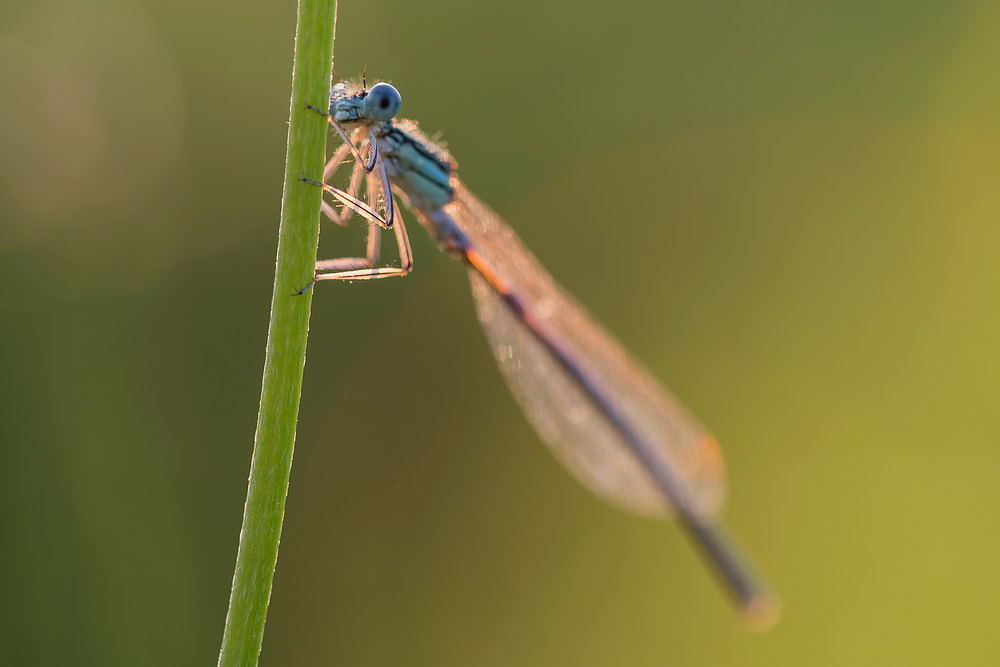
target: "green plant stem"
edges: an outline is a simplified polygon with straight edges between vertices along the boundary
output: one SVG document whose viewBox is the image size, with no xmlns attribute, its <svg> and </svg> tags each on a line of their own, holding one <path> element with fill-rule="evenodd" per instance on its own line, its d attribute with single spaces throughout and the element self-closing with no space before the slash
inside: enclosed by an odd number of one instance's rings
<svg viewBox="0 0 1000 667">
<path fill-rule="evenodd" d="M 287 151 L 275 279 L 259 413 L 246 503 L 228 614 L 219 661 L 220 667 L 256 665 L 258 659 L 277 554 L 291 464 L 306 348 L 312 289 L 299 296 L 294 294 L 312 281 L 318 241 L 321 189 L 301 181 L 303 174 L 320 181 L 326 152 L 327 122 L 322 116 L 306 108 L 308 104 L 323 109 L 329 101 L 337 0 L 299 0 Z"/>
</svg>

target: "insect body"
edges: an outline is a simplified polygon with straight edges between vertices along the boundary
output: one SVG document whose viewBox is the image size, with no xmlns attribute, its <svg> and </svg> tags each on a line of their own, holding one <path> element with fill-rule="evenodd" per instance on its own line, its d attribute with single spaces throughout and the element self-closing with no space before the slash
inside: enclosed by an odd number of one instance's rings
<svg viewBox="0 0 1000 667">
<path fill-rule="evenodd" d="M 563 465 L 596 495 L 629 511 L 656 518 L 676 518 L 741 610 L 759 627 L 777 620 L 779 603 L 717 518 L 725 493 L 724 463 L 716 441 L 660 383 L 558 285 L 500 217 L 471 193 L 455 174 L 457 165 L 447 151 L 426 137 L 413 122 L 395 119 L 402 98 L 393 86 L 382 82 L 369 89 L 341 82 L 333 88 L 327 119 L 344 141 L 325 168 L 322 188 L 343 205 L 340 214 L 324 201 L 323 212 L 340 225 L 356 213 L 370 222 L 367 257 L 317 261 L 316 280 L 370 279 L 407 274 L 413 266 L 404 223 L 391 194 L 395 191 L 439 244 L 468 265 L 477 312 L 505 380 L 533 426 Z M 400 268 L 378 266 L 379 228 L 393 228 L 400 254 Z M 326 184 L 350 152 L 354 157 L 354 170 L 347 190 Z M 367 203 L 358 198 L 363 178 L 367 183 Z"/>
</svg>

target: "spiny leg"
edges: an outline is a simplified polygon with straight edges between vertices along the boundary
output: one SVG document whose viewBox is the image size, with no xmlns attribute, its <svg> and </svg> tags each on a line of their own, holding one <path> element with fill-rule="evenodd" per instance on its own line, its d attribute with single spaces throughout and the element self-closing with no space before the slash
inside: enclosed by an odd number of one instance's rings
<svg viewBox="0 0 1000 667">
<path fill-rule="evenodd" d="M 324 259 L 316 262 L 316 271 L 340 271 L 370 269 L 377 265 L 381 241 L 378 223 L 372 220 L 368 220 L 368 247 L 364 257 L 339 257 L 335 259 Z M 351 180 L 351 194 L 356 197 L 361 180 L 360 176 L 365 172 L 358 163 L 354 164 L 354 174 Z M 368 174 L 368 209 L 377 210 L 376 194 L 373 188 L 374 180 L 373 176 Z M 348 210 L 347 204 L 343 210 Z"/>
<path fill-rule="evenodd" d="M 380 161 L 379 166 L 379 175 L 381 179 L 381 187 L 385 208 L 385 217 L 388 226 L 392 226 L 393 222 L 395 207 L 393 199 L 390 178 L 386 167 L 384 161 Z M 369 142 L 378 142 L 373 129 L 369 128 Z"/>
<path fill-rule="evenodd" d="M 355 166 L 348 191 L 304 178 L 304 182 L 318 186 L 335 197 L 344 207 L 339 215 L 329 204 L 323 201 L 321 206 L 324 214 L 338 224 L 345 224 L 355 211 L 369 221 L 369 227 L 366 257 L 349 257 L 317 261 L 316 266 L 317 274 L 313 282 L 298 293 L 303 293 L 319 280 L 339 280 L 373 279 L 408 274 L 412 269 L 412 254 L 402 217 L 397 214 L 388 173 L 384 164 L 378 160 L 377 139 L 372 128 L 368 129 L 367 143 L 370 147 L 370 161 L 362 161 L 355 142 L 362 128 L 357 128 L 349 138 L 341 126 L 325 114 L 345 142 L 324 167 L 324 181 L 333 175 L 350 150 L 355 157 Z M 394 229 L 400 257 L 400 268 L 377 267 L 380 250 L 380 226 Z M 367 185 L 367 205 L 358 198 L 361 170 L 368 172 Z M 384 216 L 379 215 L 377 194 L 381 190 Z M 377 163 L 379 170 L 378 178 L 372 172 Z M 399 225 L 393 224 L 395 218 L 399 219 Z"/>
<path fill-rule="evenodd" d="M 360 136 L 364 129 L 363 125 L 356 127 L 349 137 L 340 124 L 333 120 L 331 115 L 309 105 L 308 108 L 326 117 L 339 133 L 344 142 L 335 152 L 324 168 L 323 181 L 324 190 L 335 195 L 343 207 L 339 215 L 326 201 L 321 201 L 321 210 L 329 219 L 344 227 L 356 211 L 368 220 L 374 220 L 364 209 L 352 205 L 352 200 L 358 200 L 360 176 L 360 168 L 371 175 L 378 159 L 378 140 L 373 127 L 367 127 L 367 144 L 369 148 L 369 161 L 363 161 L 359 155 L 365 144 L 361 142 Z M 348 191 L 348 198 L 339 195 L 345 191 L 326 185 L 343 162 L 349 150 L 355 155 L 355 165 Z M 390 195 L 386 208 L 386 217 L 377 216 L 376 222 L 387 229 L 392 227 L 393 202 Z M 391 192 L 391 187 L 384 164 L 378 163 L 382 179 L 383 191 Z M 315 183 L 307 179 L 303 178 L 304 182 Z M 369 209 L 375 210 L 374 203 Z"/>
<path fill-rule="evenodd" d="M 353 269 L 332 272 L 316 273 L 314 283 L 323 280 L 364 280 L 385 278 L 395 276 L 406 276 L 412 269 L 412 255 L 406 229 L 402 218 L 397 209 L 396 222 L 393 226 L 400 257 L 400 268 L 384 267 Z M 321 269 L 320 265 L 338 260 L 326 260 L 317 264 L 317 269 Z"/>
<path fill-rule="evenodd" d="M 366 161 L 362 156 L 359 149 L 354 144 L 343 128 L 339 123 L 328 116 L 329 121 L 341 137 L 344 142 L 348 145 L 357 162 L 363 165 L 366 172 L 372 172 L 375 168 L 378 158 L 378 146 L 377 142 L 369 143 L 369 157 Z"/>
<path fill-rule="evenodd" d="M 302 177 L 301 181 L 307 184 L 316 186 L 321 188 L 326 192 L 334 196 L 341 204 L 352 208 L 365 219 L 375 223 L 386 229 L 391 229 L 390 223 L 376 211 L 363 201 L 346 191 L 327 184 L 315 181 L 306 177 Z"/>
<path fill-rule="evenodd" d="M 355 208 L 341 202 L 342 206 L 341 212 L 338 214 L 334 208 L 324 200 L 321 200 L 321 211 L 330 219 L 339 225 L 346 226 L 355 213 Z M 352 198 L 357 199 L 360 191 L 361 178 L 364 173 L 363 168 L 354 161 L 352 175 L 347 193 Z M 332 173 L 336 171 L 336 166 L 331 170 L 329 162 L 325 171 Z M 324 182 L 329 179 L 325 175 Z"/>
<path fill-rule="evenodd" d="M 383 165 L 381 179 L 370 173 L 367 178 L 367 189 L 368 209 L 374 213 L 378 209 L 378 193 L 381 191 L 386 217 L 392 215 L 396 223 L 392 225 L 395 234 L 400 260 L 400 267 L 377 267 L 380 250 L 380 233 L 379 224 L 385 222 L 369 218 L 368 246 L 365 258 L 341 258 L 319 261 L 316 265 L 317 274 L 314 280 L 346 280 L 375 279 L 408 274 L 412 269 L 412 254 L 405 226 L 392 198 L 392 191 L 381 184 L 388 183 L 388 177 Z"/>
<path fill-rule="evenodd" d="M 366 257 L 347 257 L 316 261 L 316 271 L 337 271 L 371 269 L 377 265 L 380 253 L 380 226 L 374 221 L 369 220 L 368 225 Z M 369 209 L 377 210 L 377 197 L 376 182 L 373 174 L 368 174 L 367 181 L 367 196 Z M 356 182 L 360 181 L 360 174 L 364 172 L 359 165 L 355 164 L 354 175 L 359 178 L 352 178 L 352 191 L 356 195 Z"/>
<path fill-rule="evenodd" d="M 359 200 L 360 187 L 364 171 L 362 167 L 355 162 L 353 165 L 352 175 L 347 192 L 348 195 L 355 200 Z M 344 227 L 356 212 L 367 218 L 363 211 L 357 209 L 341 200 L 342 207 L 339 215 L 340 223 Z M 324 200 L 320 206 L 329 218 L 336 214 L 335 209 Z"/>
<path fill-rule="evenodd" d="M 341 164 L 343 164 L 351 147 L 346 143 L 337 148 L 334 154 L 324 167 L 323 181 L 326 182 L 330 180 Z M 360 140 L 360 135 L 362 128 L 358 127 L 352 133 L 350 144 L 353 144 Z M 357 163 L 356 159 L 351 162 Z"/>
<path fill-rule="evenodd" d="M 376 223 L 369 221 L 369 227 L 366 256 L 371 260 L 373 266 L 378 262 L 380 251 L 380 228 Z M 372 209 L 377 210 L 377 185 L 373 174 L 367 174 L 366 181 L 367 197 L 369 205 Z"/>
<path fill-rule="evenodd" d="M 338 169 L 344 162 L 347 155 L 350 151 L 350 147 L 346 144 L 342 144 L 334 153 L 330 160 L 325 165 L 322 179 L 324 183 L 330 181 Z M 339 215 L 326 201 L 322 201 L 321 206 L 322 212 L 330 219 L 338 225 L 345 226 L 354 213 L 353 209 L 342 210 Z M 357 190 L 354 186 L 353 177 L 352 173 L 352 182 L 348 191 L 357 196 Z M 352 135 L 352 141 L 356 139 L 362 128 L 357 128 Z M 352 160 L 352 163 L 356 166 L 356 161 Z"/>
<path fill-rule="evenodd" d="M 356 161 L 363 165 L 366 171 L 370 172 L 374 170 L 378 157 L 377 144 L 371 144 L 371 148 L 368 160 L 363 158 L 358 148 L 352 141 L 345 130 L 340 123 L 335 120 L 332 115 L 314 106 L 307 105 L 306 108 L 312 110 L 326 118 L 329 124 L 333 126 L 345 144 L 355 157 Z"/>
</svg>

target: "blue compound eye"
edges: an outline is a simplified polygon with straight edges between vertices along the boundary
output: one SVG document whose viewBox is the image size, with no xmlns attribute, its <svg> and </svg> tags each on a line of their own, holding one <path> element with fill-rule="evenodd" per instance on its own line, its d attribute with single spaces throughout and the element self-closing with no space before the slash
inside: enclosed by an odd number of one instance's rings
<svg viewBox="0 0 1000 667">
<path fill-rule="evenodd" d="M 387 83 L 377 83 L 368 93 L 365 99 L 365 115 L 375 121 L 383 122 L 392 119 L 399 111 L 401 107 L 401 96 L 393 86 Z"/>
</svg>

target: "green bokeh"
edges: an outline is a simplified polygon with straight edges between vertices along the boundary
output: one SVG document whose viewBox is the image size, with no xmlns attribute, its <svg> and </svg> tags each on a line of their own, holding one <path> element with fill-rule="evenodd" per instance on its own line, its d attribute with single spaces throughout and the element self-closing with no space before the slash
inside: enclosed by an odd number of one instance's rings
<svg viewBox="0 0 1000 667">
<path fill-rule="evenodd" d="M 430 133 L 442 130 L 467 185 L 508 220 L 543 262 L 714 430 L 728 458 L 731 490 L 727 518 L 782 593 L 786 613 L 777 628 L 762 636 L 745 630 L 676 528 L 624 515 L 596 500 L 563 471 L 537 439 L 503 385 L 476 322 L 462 266 L 441 254 L 409 215 L 416 269 L 407 279 L 317 287 L 286 520 L 261 660 L 264 665 L 995 664 L 999 557 L 1000 371 L 1000 10 L 988 3 L 924 2 L 373 2 L 340 0 L 337 76 L 391 80 L 403 93 L 403 112 Z M 295 18 L 295 2 L 39 1 L 0 5 L 0 507 L 0 661 L 4 664 L 207 664 L 216 660 L 231 584 L 260 388 L 281 193 Z M 327 226 L 321 249 L 327 257 L 361 244 L 364 228 Z"/>
</svg>

